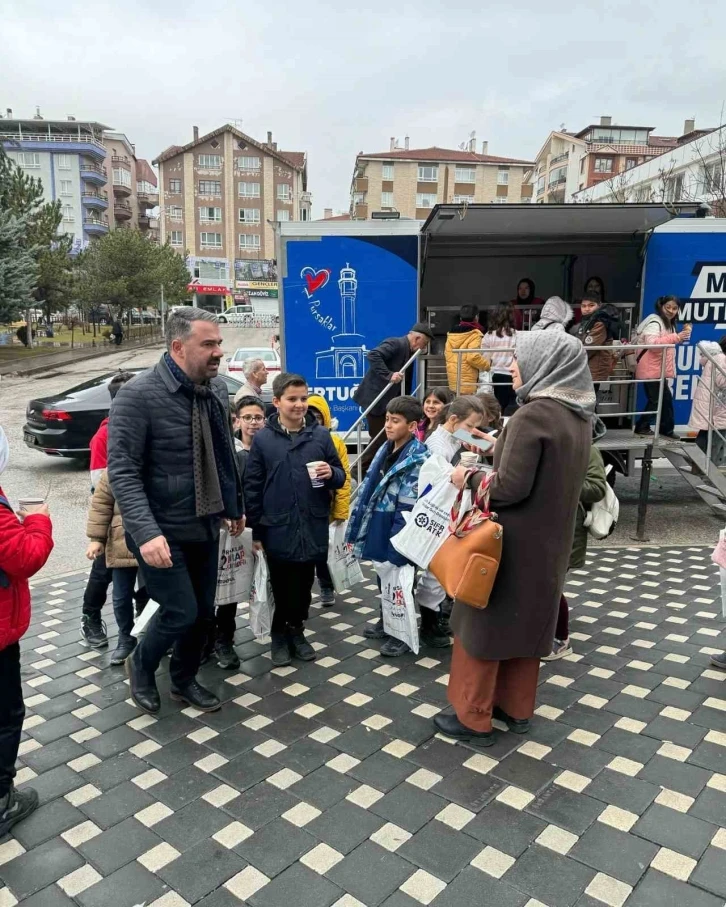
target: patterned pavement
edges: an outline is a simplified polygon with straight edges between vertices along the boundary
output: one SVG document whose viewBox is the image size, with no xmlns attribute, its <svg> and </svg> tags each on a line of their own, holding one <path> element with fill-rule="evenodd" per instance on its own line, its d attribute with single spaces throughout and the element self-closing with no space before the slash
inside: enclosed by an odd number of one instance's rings
<svg viewBox="0 0 726 907">
<path fill-rule="evenodd" d="M 476 907 L 597 907 L 725 907 L 726 888 L 726 673 L 709 667 L 708 655 L 722 648 L 718 575 L 705 548 L 600 550 L 568 580 L 575 655 L 542 668 L 537 714 L 527 738 L 504 731 L 489 749 L 455 745 L 433 735 L 432 716 L 445 707 L 449 652 L 434 649 L 386 662 L 360 634 L 376 615 L 376 588 L 371 579 L 329 611 L 315 610 L 308 626 L 318 662 L 271 670 L 266 648 L 252 639 L 241 611 L 236 641 L 243 668 L 231 676 L 214 666 L 203 667 L 202 678 L 225 702 L 220 712 L 206 715 L 166 700 L 157 719 L 142 714 L 131 704 L 123 670 L 107 667 L 108 654 L 83 648 L 78 631 L 84 572 L 34 585 L 34 624 L 22 643 L 27 717 L 17 780 L 37 788 L 43 805 L 0 844 L 0 907 L 136 907 L 240 907 L 360 907 Z M 161 691 L 168 690 L 168 673 L 159 677 Z"/>
</svg>

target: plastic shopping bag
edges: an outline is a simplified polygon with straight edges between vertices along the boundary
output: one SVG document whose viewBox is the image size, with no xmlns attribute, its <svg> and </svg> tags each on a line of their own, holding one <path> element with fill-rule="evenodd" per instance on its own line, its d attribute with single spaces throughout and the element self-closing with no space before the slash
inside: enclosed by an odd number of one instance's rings
<svg viewBox="0 0 726 907">
<path fill-rule="evenodd" d="M 403 557 L 422 568 L 427 569 L 431 560 L 448 537 L 452 506 L 457 500 L 458 488 L 450 482 L 448 478 L 443 478 L 431 490 L 417 501 L 404 528 L 391 539 L 391 544 Z M 462 514 L 471 508 L 471 494 L 467 489 L 463 496 Z"/>
<path fill-rule="evenodd" d="M 243 602 L 249 599 L 253 579 L 254 563 L 251 530 L 247 529 L 239 536 L 233 537 L 224 525 L 220 530 L 218 575 L 215 602 L 215 606 Z"/>
<path fill-rule="evenodd" d="M 264 553 L 260 551 L 254 553 L 254 569 L 253 578 L 249 601 L 249 618 L 250 626 L 257 639 L 270 635 L 274 605 L 271 586 L 269 580 L 269 571 Z"/>
<path fill-rule="evenodd" d="M 152 618 L 160 608 L 160 604 L 150 599 L 144 607 L 142 612 L 136 618 L 131 633 L 133 637 L 138 638 L 144 634 Z"/>
<path fill-rule="evenodd" d="M 382 617 L 385 633 L 406 643 L 416 655 L 419 650 L 419 636 L 413 592 L 415 569 L 411 564 L 401 567 L 388 562 L 379 562 L 374 564 L 381 586 Z"/>
<path fill-rule="evenodd" d="M 336 593 L 341 593 L 364 581 L 364 577 L 359 564 L 353 554 L 353 546 L 345 541 L 349 521 L 336 521 L 329 526 L 329 546 L 327 563 L 334 587 Z"/>
</svg>

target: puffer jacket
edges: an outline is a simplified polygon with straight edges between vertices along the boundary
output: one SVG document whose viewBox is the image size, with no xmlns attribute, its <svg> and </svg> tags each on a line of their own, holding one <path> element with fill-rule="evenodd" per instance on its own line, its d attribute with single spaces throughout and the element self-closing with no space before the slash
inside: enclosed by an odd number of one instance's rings
<svg viewBox="0 0 726 907">
<path fill-rule="evenodd" d="M 590 350 L 594 346 L 611 346 L 613 341 L 608 332 L 609 317 L 606 313 L 596 312 L 594 317 L 585 319 L 572 327 L 569 332 L 583 343 L 588 357 L 588 365 L 594 382 L 602 382 L 607 381 L 613 371 L 614 361 L 612 353 L 608 350 Z"/>
<path fill-rule="evenodd" d="M 488 371 L 490 367 L 490 362 L 481 352 L 483 333 L 479 330 L 460 325 L 448 333 L 444 351 L 449 388 L 456 393 L 467 395 L 476 393 L 480 371 Z M 461 358 L 460 386 L 457 391 L 457 375 L 459 358 Z M 467 353 L 460 356 L 452 352 L 459 349 L 471 349 L 472 353 Z"/>
<path fill-rule="evenodd" d="M 662 344 L 681 343 L 681 338 L 675 330 L 669 330 L 662 319 L 655 312 L 647 317 L 637 326 L 637 342 L 651 344 Z M 660 380 L 663 352 L 654 349 L 637 352 L 638 359 L 636 367 L 636 378 L 640 380 Z M 675 349 L 666 349 L 665 378 L 674 378 L 676 373 L 675 364 Z"/>
<path fill-rule="evenodd" d="M 255 436 L 247 460 L 245 475 L 245 497 L 247 525 L 252 528 L 254 539 L 260 541 L 270 558 L 303 563 L 327 559 L 330 507 L 330 492 L 342 487 L 346 478 L 329 431 L 311 421 L 298 432 L 291 435 L 281 424 L 276 413 Z M 325 461 L 332 467 L 332 477 L 319 488 L 313 488 L 306 465 L 312 461 Z"/>
<path fill-rule="evenodd" d="M 176 542 L 216 541 L 219 535 L 220 517 L 196 517 L 192 432 L 192 402 L 170 370 L 162 356 L 155 367 L 141 373 L 122 387 L 115 398 L 109 423 L 108 468 L 109 483 L 122 515 L 125 528 L 139 547 L 160 534 Z M 227 387 L 223 379 L 215 378 L 209 383 L 213 392 L 229 410 Z M 240 486 L 238 512 L 225 515 L 236 519 L 244 513 Z M 229 443 L 233 449 L 233 436 L 230 422 Z"/>
<path fill-rule="evenodd" d="M 322 415 L 324 427 L 330 431 L 333 443 L 346 477 L 344 485 L 333 492 L 330 518 L 331 522 L 337 520 L 348 520 L 350 511 L 351 481 L 351 474 L 347 449 L 341 438 L 333 432 L 337 426 L 337 422 L 332 419 L 328 402 L 321 396 L 313 395 L 308 397 L 308 405 L 318 410 Z"/>
<path fill-rule="evenodd" d="M 688 427 L 693 430 L 704 431 L 708 430 L 710 413 L 713 425 L 720 430 L 726 429 L 726 376 L 717 367 L 712 378 L 713 364 L 702 355 L 700 359 L 703 370 L 699 378 L 694 397 Z M 720 367 L 726 371 L 726 356 L 717 343 L 711 343 L 709 351 Z M 711 383 L 713 379 L 713 401 L 711 401 Z"/>
<path fill-rule="evenodd" d="M 137 567 L 137 562 L 127 548 L 122 517 L 108 482 L 107 470 L 102 470 L 92 497 L 87 520 L 86 535 L 90 540 L 102 543 L 105 547 L 106 564 L 110 568 L 120 568 Z"/>
<path fill-rule="evenodd" d="M 588 507 L 601 500 L 605 497 L 607 480 L 604 463 L 599 449 L 593 444 L 591 448 L 586 476 L 581 489 L 575 525 L 573 543 L 568 569 L 574 569 L 584 567 L 588 540 L 588 531 L 584 524 Z"/>
<path fill-rule="evenodd" d="M 412 510 L 418 498 L 418 482 L 421 466 L 430 455 L 428 449 L 417 438 L 413 437 L 404 447 L 391 467 L 384 472 L 386 460 L 392 454 L 392 442 L 384 443 L 376 454 L 361 486 L 349 524 L 345 542 L 352 544 L 355 556 L 359 559 L 368 559 L 382 562 L 387 561 L 402 567 L 409 562 L 395 550 L 390 541 L 405 525 L 403 514 Z"/>
<path fill-rule="evenodd" d="M 31 600 L 28 579 L 39 571 L 45 564 L 53 548 L 52 525 L 49 517 L 42 514 L 31 514 L 22 521 L 16 515 L 0 487 L 0 650 L 18 642 L 28 629 L 31 615 Z"/>
</svg>

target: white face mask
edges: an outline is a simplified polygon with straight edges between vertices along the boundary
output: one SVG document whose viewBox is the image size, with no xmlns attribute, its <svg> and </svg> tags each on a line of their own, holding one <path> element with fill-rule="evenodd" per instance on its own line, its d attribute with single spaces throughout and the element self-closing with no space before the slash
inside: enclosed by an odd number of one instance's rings
<svg viewBox="0 0 726 907">
<path fill-rule="evenodd" d="M 10 453 L 7 438 L 1 426 L 0 429 L 0 474 L 2 474 L 7 466 Z"/>
</svg>

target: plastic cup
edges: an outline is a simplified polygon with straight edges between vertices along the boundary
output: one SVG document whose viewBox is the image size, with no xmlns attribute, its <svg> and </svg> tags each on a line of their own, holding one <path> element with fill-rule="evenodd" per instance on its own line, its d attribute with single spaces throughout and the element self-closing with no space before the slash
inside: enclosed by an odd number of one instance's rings
<svg viewBox="0 0 726 907">
<path fill-rule="evenodd" d="M 476 452 L 468 451 L 463 451 L 460 456 L 460 464 L 467 468 L 477 465 L 479 458 L 478 454 Z"/>
<path fill-rule="evenodd" d="M 30 496 L 19 499 L 19 509 L 24 509 L 28 506 L 37 506 L 42 505 L 45 501 L 45 499 L 41 497 L 33 497 Z"/>
<path fill-rule="evenodd" d="M 323 461 L 310 461 L 306 465 L 311 482 L 313 488 L 319 488 L 324 487 L 324 479 L 317 476 L 317 468 L 321 465 L 323 465 Z"/>
</svg>

